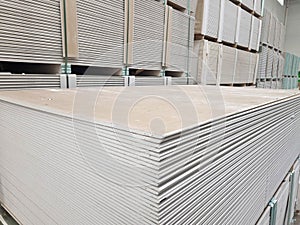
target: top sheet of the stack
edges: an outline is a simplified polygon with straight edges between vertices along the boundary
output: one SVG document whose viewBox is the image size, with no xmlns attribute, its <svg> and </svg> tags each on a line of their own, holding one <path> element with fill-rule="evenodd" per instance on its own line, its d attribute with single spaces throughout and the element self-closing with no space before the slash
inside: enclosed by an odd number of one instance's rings
<svg viewBox="0 0 300 225">
<path fill-rule="evenodd" d="M 151 136 L 164 137 L 231 115 L 248 110 L 252 110 L 281 101 L 286 101 L 291 98 L 300 97 L 299 91 L 293 90 L 278 90 L 256 89 L 252 87 L 246 88 L 220 87 L 212 86 L 153 86 L 149 87 L 116 87 L 94 88 L 62 89 L 38 89 L 10 91 L 0 91 L 0 100 L 12 103 L 40 111 L 92 122 L 107 125 L 113 125 L 115 129 L 123 129 Z"/>
</svg>

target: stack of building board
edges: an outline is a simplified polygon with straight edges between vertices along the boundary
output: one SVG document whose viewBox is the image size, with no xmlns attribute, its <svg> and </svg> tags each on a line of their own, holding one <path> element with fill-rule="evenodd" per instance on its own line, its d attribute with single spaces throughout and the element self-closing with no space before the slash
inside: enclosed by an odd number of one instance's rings
<svg viewBox="0 0 300 225">
<path fill-rule="evenodd" d="M 252 16 L 251 25 L 251 33 L 249 45 L 249 48 L 253 50 L 258 51 L 259 49 L 260 40 L 261 32 L 261 20 L 254 16 Z"/>
<path fill-rule="evenodd" d="M 167 60 L 167 66 L 166 71 L 176 71 L 187 72 L 190 66 L 189 63 L 189 57 L 191 57 L 193 51 L 194 35 L 194 17 L 190 16 L 189 15 L 169 7 L 168 33 L 168 37 Z"/>
<path fill-rule="evenodd" d="M 251 83 L 255 84 L 256 82 L 258 70 L 259 56 L 259 54 L 255 53 L 250 53 L 250 64 L 249 75 L 249 79 L 250 83 Z"/>
<path fill-rule="evenodd" d="M 267 42 L 268 44 L 269 37 L 269 33 L 271 21 L 272 16 L 270 12 L 268 10 L 264 10 L 264 14 L 262 23 L 262 27 L 261 42 L 266 44 Z"/>
<path fill-rule="evenodd" d="M 279 49 L 283 51 L 284 51 L 285 39 L 286 29 L 285 27 L 281 22 L 280 27 L 280 36 Z"/>
<path fill-rule="evenodd" d="M 268 48 L 268 52 L 267 65 L 266 74 L 266 78 L 271 78 L 272 76 L 273 65 L 274 57 L 274 50 L 272 48 Z"/>
<path fill-rule="evenodd" d="M 0 35 L 0 61 L 24 62 L 41 63 L 56 63 L 60 64 L 62 61 L 62 48 L 61 21 L 60 0 L 52 0 L 46 1 L 42 0 L 32 1 L 12 0 L 10 1 L 0 1 L 0 18 L 1 22 Z"/>
<path fill-rule="evenodd" d="M 145 0 L 134 0 L 134 10 L 133 43 L 133 61 L 131 67 L 134 68 L 138 68 L 154 70 L 161 70 L 162 62 L 163 43 L 164 37 L 164 11 L 165 13 L 164 5 L 160 2 L 152 0 L 149 1 Z M 183 33 L 187 34 L 187 31 L 183 30 Z M 186 26 L 183 28 L 187 30 Z"/>
<path fill-rule="evenodd" d="M 167 77 L 145 77 L 141 76 L 143 77 L 136 76 L 135 79 L 135 86 L 163 86 L 168 84 L 166 84 L 166 80 L 165 78 Z"/>
<path fill-rule="evenodd" d="M 253 68 L 251 63 L 252 59 L 252 53 L 245 51 L 237 49 L 237 60 L 235 74 L 234 79 L 234 83 L 255 83 L 254 77 L 255 79 L 255 75 L 253 72 Z"/>
<path fill-rule="evenodd" d="M 160 87 L 104 88 L 100 93 L 98 89 L 56 90 L 10 91 L 0 93 L 1 184 L 0 201 L 23 225 L 48 224 L 102 224 L 159 225 L 174 224 L 256 224 L 273 194 L 266 190 L 277 189 L 299 154 L 300 96 L 294 92 L 229 88 L 189 86 L 183 87 Z M 272 174 L 274 168 L 281 173 Z"/>
<path fill-rule="evenodd" d="M 117 76 L 90 75 L 77 75 L 76 78 L 76 85 L 77 87 L 81 87 L 100 86 L 98 87 L 107 86 L 127 86 L 125 77 Z"/>
<path fill-rule="evenodd" d="M 221 68 L 220 77 L 220 84 L 233 84 L 234 82 L 235 72 L 237 60 L 237 50 L 238 49 L 223 45 L 222 48 Z"/>
<path fill-rule="evenodd" d="M 222 25 L 222 41 L 234 44 L 235 43 L 237 26 L 238 10 L 238 6 L 232 2 L 228 0 L 225 0 L 223 4 L 224 4 L 224 8 L 223 17 L 221 21 Z"/>
<path fill-rule="evenodd" d="M 278 78 L 282 78 L 284 72 L 284 68 L 285 60 L 283 56 L 282 55 L 281 53 L 279 57 L 278 70 L 279 70 L 278 73 Z"/>
<path fill-rule="evenodd" d="M 274 78 L 278 78 L 279 76 L 278 77 L 279 67 L 278 69 L 279 59 L 280 53 L 274 50 L 273 51 L 273 58 L 272 73 L 272 77 Z"/>
<path fill-rule="evenodd" d="M 29 75 L 30 74 L 22 75 L 18 75 L 12 74 L 10 75 L 0 74 L 0 89 L 7 89 L 28 88 L 57 88 L 62 87 L 66 88 L 66 77 L 65 75 L 49 74 L 43 74 L 37 75 L 39 74 Z"/>
<path fill-rule="evenodd" d="M 267 73 L 267 68 L 268 52 L 268 47 L 264 45 L 262 45 L 261 48 L 259 55 L 258 73 L 258 76 L 256 76 L 260 79 L 261 78 L 265 78 Z"/>
<path fill-rule="evenodd" d="M 239 14 L 237 32 L 237 44 L 240 46 L 248 48 L 249 47 L 251 30 L 251 21 L 252 15 L 243 9 L 241 8 L 239 8 Z"/>
<path fill-rule="evenodd" d="M 195 34 L 199 34 L 210 37 L 215 38 L 219 38 L 219 30 L 221 14 L 221 7 L 222 1 L 220 0 L 199 0 L 197 6 L 196 14 L 195 29 Z"/>
<path fill-rule="evenodd" d="M 268 33 L 269 31 L 268 38 L 268 43 L 270 46 L 274 46 L 275 38 L 275 36 L 276 32 L 275 34 L 276 22 L 276 18 L 271 12 L 270 25 L 269 23 Z"/>
<path fill-rule="evenodd" d="M 124 46 L 124 2 L 116 0 L 108 1 L 100 1 L 78 0 L 77 3 L 78 38 L 79 57 L 69 61 L 74 65 L 82 65 L 103 67 L 122 68 L 123 66 Z"/>
<path fill-rule="evenodd" d="M 279 49 L 280 44 L 281 30 L 281 24 L 277 18 L 275 18 L 275 29 L 274 36 L 275 34 L 274 39 L 274 48 Z"/>
<path fill-rule="evenodd" d="M 202 84 L 219 84 L 219 80 L 220 68 L 221 57 L 222 45 L 218 43 L 205 40 L 195 41 L 195 46 L 196 52 L 197 50 L 199 54 L 198 61 L 198 72 L 196 80 Z"/>
</svg>

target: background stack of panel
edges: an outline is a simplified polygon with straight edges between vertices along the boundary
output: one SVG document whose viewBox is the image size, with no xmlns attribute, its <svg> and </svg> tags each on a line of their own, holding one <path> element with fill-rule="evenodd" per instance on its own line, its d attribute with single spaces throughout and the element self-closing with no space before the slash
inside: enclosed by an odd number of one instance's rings
<svg viewBox="0 0 300 225">
<path fill-rule="evenodd" d="M 219 43 L 213 42 L 206 40 L 197 40 L 199 41 L 195 41 L 195 52 L 198 56 L 198 67 L 197 75 L 196 79 L 198 83 L 205 84 L 215 84 L 213 85 L 219 84 L 220 71 L 221 59 L 221 55 L 222 47 Z"/>
<path fill-rule="evenodd" d="M 0 72 L 7 72 L 18 73 L 20 66 L 11 66 L 9 71 L 2 69 L 9 63 L 31 63 L 30 67 L 35 71 L 38 63 L 40 69 L 38 73 L 41 74 L 44 69 L 46 74 L 50 63 L 57 70 L 68 68 L 66 73 L 88 74 L 92 71 L 90 67 L 94 67 L 93 74 L 108 76 L 109 75 L 121 75 L 123 70 L 123 75 L 151 75 L 156 76 L 160 71 L 175 72 L 177 77 L 190 73 L 191 65 L 190 60 L 193 47 L 195 21 L 193 15 L 196 9 L 197 0 L 185 1 L 171 1 L 167 2 L 151 0 L 101 1 L 92 2 L 87 0 L 69 1 L 52 0 L 44 1 L 39 0 L 34 3 L 28 0 L 24 1 L 14 0 L 12 1 L 0 1 L 0 12 L 2 16 L 2 22 L 0 38 L 1 43 L 0 48 Z M 27 70 L 20 73 L 35 73 Z M 64 56 L 68 56 L 68 61 L 64 60 Z M 64 16 L 66 10 L 66 21 Z M 36 14 L 37 9 L 40 13 Z M 146 73 L 142 71 L 151 71 Z"/>
<path fill-rule="evenodd" d="M 221 67 L 220 84 L 233 84 L 234 82 L 236 72 L 237 54 L 238 50 L 235 48 L 223 45 L 222 48 Z"/>
<path fill-rule="evenodd" d="M 26 0 L 14 0 L 10 1 L 0 1 L 0 18 L 1 22 L 0 35 L 0 61 L 20 62 L 39 63 L 49 63 L 60 64 L 62 60 L 63 49 L 62 45 L 61 24 L 60 0 L 51 0 L 47 1 L 41 0 L 34 1 Z"/>
<path fill-rule="evenodd" d="M 191 63 L 191 59 L 193 51 L 194 39 L 194 26 L 195 22 L 194 18 L 188 14 L 175 9 L 169 7 L 168 26 L 168 32 L 166 58 L 166 66 L 165 70 L 170 72 L 175 71 L 182 72 L 183 77 L 190 71 Z"/>
<path fill-rule="evenodd" d="M 285 89 L 293 89 L 298 88 L 298 77 L 300 62 L 300 57 L 296 56 L 287 52 L 285 53 L 284 54 L 285 58 L 285 62 L 284 66 L 282 82 L 282 88 Z"/>
<path fill-rule="evenodd" d="M 239 46 L 247 48 L 249 47 L 249 43 L 251 43 L 250 39 L 251 33 L 251 25 L 252 15 L 243 9 L 241 8 L 239 8 L 239 19 L 237 30 L 237 40 L 236 42 Z M 257 32 L 256 30 L 255 28 L 255 32 Z"/>
<path fill-rule="evenodd" d="M 287 82 L 282 80 L 284 59 L 282 53 L 284 49 L 285 33 L 285 27 L 272 13 L 265 9 L 262 24 L 262 28 L 261 35 L 259 67 L 258 71 L 257 82 L 257 87 L 263 88 L 282 89 L 283 83 Z"/>
<path fill-rule="evenodd" d="M 119 68 L 123 68 L 123 59 L 124 51 L 123 47 L 124 43 L 124 2 L 116 0 L 103 2 L 101 1 L 77 0 L 77 7 L 78 47 L 79 55 L 77 59 L 71 59 L 70 62 L 73 65 L 105 67 Z"/>
<path fill-rule="evenodd" d="M 235 4 L 232 2 L 228 0 L 225 0 L 224 3 L 224 11 L 222 23 L 222 40 L 223 42 L 227 42 L 232 44 L 235 43 L 236 38 L 236 34 L 238 18 L 239 7 Z"/>
<path fill-rule="evenodd" d="M 198 11 L 196 13 L 195 40 L 202 39 L 209 40 L 208 45 L 214 42 L 214 46 L 219 45 L 218 58 L 213 64 L 206 64 L 201 61 L 203 58 L 202 53 L 206 52 L 207 56 L 211 54 L 207 49 L 195 50 L 194 52 L 199 52 L 199 66 L 197 76 L 196 74 L 197 80 L 201 80 L 204 84 L 233 85 L 237 84 L 241 85 L 256 84 L 256 74 L 258 70 L 258 54 L 256 53 L 259 49 L 259 44 L 261 33 L 261 24 L 260 13 L 255 11 L 261 11 L 261 4 L 257 4 L 252 1 L 246 1 L 240 2 L 226 0 L 214 1 L 207 1 L 203 0 L 198 2 Z M 203 72 L 203 64 L 211 71 L 217 74 L 212 76 L 213 80 L 207 80 L 207 72 Z M 236 53 L 229 56 L 229 52 Z M 214 69 L 212 68 L 218 68 L 218 72 Z M 223 53 L 223 45 L 224 47 L 224 56 Z M 244 67 L 240 66 L 242 63 Z M 257 9 L 255 10 L 255 5 Z"/>
<path fill-rule="evenodd" d="M 220 29 L 219 31 L 221 16 L 222 1 L 220 0 L 198 0 L 197 8 L 195 18 L 195 34 L 197 35 L 201 35 L 209 37 L 209 38 L 218 39 L 219 37 Z"/>
<path fill-rule="evenodd" d="M 280 91 L 260 90 L 204 86 L 199 90 L 199 86 L 180 87 L 104 88 L 99 95 L 99 89 L 55 90 L 7 91 L 0 93 L 1 184 L 0 201 L 23 225 L 42 224 L 128 224 L 132 225 L 205 224 L 255 224 L 294 163 L 299 154 L 300 96 L 292 91 Z M 160 108 L 153 110 L 153 104 L 159 104 Z M 163 123 L 153 123 L 158 117 Z M 158 92 L 162 98 L 156 98 Z"/>
<path fill-rule="evenodd" d="M 161 70 L 162 66 L 162 54 L 163 50 L 164 30 L 164 18 L 165 8 L 163 4 L 159 2 L 152 0 L 148 1 L 144 0 L 134 0 L 134 10 L 133 43 L 133 60 L 130 68 L 140 69 L 157 70 Z"/>
</svg>

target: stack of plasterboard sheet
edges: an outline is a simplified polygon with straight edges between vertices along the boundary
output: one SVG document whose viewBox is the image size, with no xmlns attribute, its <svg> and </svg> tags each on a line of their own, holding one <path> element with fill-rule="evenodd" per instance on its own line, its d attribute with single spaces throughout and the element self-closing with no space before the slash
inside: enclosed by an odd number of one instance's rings
<svg viewBox="0 0 300 225">
<path fill-rule="evenodd" d="M 237 58 L 236 69 L 234 79 L 234 83 L 253 83 L 254 81 L 254 74 L 251 73 L 251 64 L 252 53 L 245 51 L 237 49 Z"/>
<path fill-rule="evenodd" d="M 282 51 L 284 51 L 285 39 L 286 29 L 285 27 L 281 22 L 280 27 L 280 40 L 279 49 Z"/>
<path fill-rule="evenodd" d="M 249 45 L 250 49 L 258 51 L 259 49 L 260 40 L 261 32 L 261 20 L 254 16 L 252 16 L 251 27 L 251 32 L 250 41 Z"/>
<path fill-rule="evenodd" d="M 124 46 L 124 2 L 116 0 L 102 2 L 104 1 L 77 0 L 78 40 L 79 57 L 69 61 L 74 65 L 81 65 L 118 68 L 123 68 Z"/>
<path fill-rule="evenodd" d="M 260 218 L 256 224 L 257 225 L 270 225 L 270 211 L 271 207 L 269 205 L 265 210 L 263 214 L 262 214 Z"/>
<path fill-rule="evenodd" d="M 0 74 L 0 89 L 6 89 L 27 88 L 53 88 L 66 87 L 66 77 L 65 75 L 49 74 L 36 74 L 32 75 L 28 74 L 24 75 L 4 75 Z"/>
<path fill-rule="evenodd" d="M 126 80 L 124 77 L 118 76 L 112 76 L 94 75 L 77 75 L 76 78 L 77 87 L 83 87 L 98 86 L 102 87 L 103 86 L 126 86 L 125 81 Z"/>
<path fill-rule="evenodd" d="M 262 13 L 262 0 L 254 0 L 254 11 L 259 15 L 263 14 Z"/>
<path fill-rule="evenodd" d="M 262 45 L 261 48 L 259 55 L 259 59 L 258 72 L 258 78 L 264 78 L 266 77 L 267 69 L 268 52 L 268 47 L 264 45 Z"/>
<path fill-rule="evenodd" d="M 273 60 L 272 73 L 272 77 L 274 78 L 278 78 L 278 72 L 279 56 L 279 52 L 274 50 L 273 51 Z"/>
<path fill-rule="evenodd" d="M 272 17 L 271 13 L 267 10 L 264 10 L 264 14 L 262 23 L 262 27 L 261 42 L 264 43 L 269 43 L 269 32 L 271 21 L 271 17 Z"/>
<path fill-rule="evenodd" d="M 221 7 L 222 1 L 220 0 L 199 0 L 197 6 L 196 14 L 195 29 L 195 34 L 200 34 L 214 38 L 218 38 L 219 36 L 219 30 L 221 14 Z"/>
<path fill-rule="evenodd" d="M 160 70 L 162 65 L 163 39 L 164 41 L 164 14 L 165 12 L 164 5 L 160 2 L 152 0 L 151 1 L 145 0 L 134 0 L 134 11 L 133 44 L 133 61 L 131 67 L 136 68 L 156 70 Z M 186 33 L 184 29 L 188 30 L 185 26 L 182 31 Z"/>
<path fill-rule="evenodd" d="M 9 1 L 5 0 L 0 2 L 0 18 L 1 22 L 0 35 L 0 61 L 26 62 L 37 63 L 61 63 L 63 54 L 62 49 L 61 20 L 60 0 L 52 0 L 46 1 L 42 0 L 32 1 L 13 0 Z"/>
<path fill-rule="evenodd" d="M 194 35 L 194 17 L 190 16 L 189 15 L 169 7 L 169 16 L 168 29 L 169 35 L 168 35 L 167 62 L 167 66 L 166 70 L 171 71 L 177 71 L 186 72 L 190 68 L 190 64 L 189 60 L 192 55 L 193 51 Z"/>
<path fill-rule="evenodd" d="M 271 15 L 269 27 L 268 32 L 269 32 L 268 37 L 268 43 L 270 46 L 274 46 L 275 38 L 275 36 L 276 32 L 275 34 L 276 23 L 276 19 L 272 13 L 271 14 Z"/>
<path fill-rule="evenodd" d="M 295 159 L 299 155 L 300 99 L 298 92 L 229 88 L 192 86 L 172 87 L 157 87 L 103 88 L 99 93 L 99 89 L 55 90 L 11 91 L 0 92 L 1 186 L 0 201 L 23 225 L 49 224 L 113 224 L 148 225 L 187 224 L 253 224 L 257 222 L 274 193 L 269 194 L 270 186 L 276 184 L 278 188 Z M 274 168 L 281 173 L 273 174 Z M 271 176 L 274 182 L 269 183 Z"/>
<path fill-rule="evenodd" d="M 198 63 L 198 75 L 196 80 L 200 83 L 203 84 L 219 84 L 220 66 L 221 61 L 222 45 L 218 43 L 207 41 L 209 40 L 202 40 L 195 42 L 195 46 L 199 46 L 195 49 L 198 49 L 199 54 Z"/>
<path fill-rule="evenodd" d="M 237 32 L 237 44 L 243 47 L 249 47 L 251 26 L 251 19 L 252 15 L 243 9 L 241 8 L 239 8 L 239 14 Z"/>
<path fill-rule="evenodd" d="M 279 49 L 280 44 L 281 28 L 281 24 L 277 18 L 273 18 L 275 19 L 275 25 L 274 40 L 274 44 L 273 46 L 277 49 Z"/>
<path fill-rule="evenodd" d="M 252 10 L 254 9 L 254 0 L 241 0 L 240 2 L 249 9 Z"/>
<path fill-rule="evenodd" d="M 256 82 L 256 87 L 259 88 L 265 88 L 265 81 L 263 80 L 258 79 Z"/>
<path fill-rule="evenodd" d="M 266 78 L 271 78 L 272 76 L 273 65 L 274 55 L 274 50 L 272 48 L 268 48 L 268 52 L 267 65 L 266 74 Z"/>
<path fill-rule="evenodd" d="M 166 85 L 165 78 L 163 77 L 140 77 L 136 76 L 135 79 L 135 86 L 162 86 Z"/>
<path fill-rule="evenodd" d="M 230 43 L 235 43 L 236 33 L 237 28 L 238 10 L 238 6 L 236 5 L 232 2 L 228 0 L 225 0 L 223 4 L 224 4 L 224 8 L 223 17 L 221 21 L 222 25 L 221 28 L 222 26 L 222 41 Z"/>
<path fill-rule="evenodd" d="M 221 68 L 220 73 L 220 84 L 233 84 L 234 82 L 235 73 L 237 60 L 237 50 L 238 49 L 223 45 L 222 48 Z"/>
<path fill-rule="evenodd" d="M 284 64 L 285 60 L 283 56 L 281 55 L 283 54 L 279 54 L 279 58 L 278 69 L 278 78 L 282 78 L 284 69 Z"/>
<path fill-rule="evenodd" d="M 249 83 L 255 83 L 257 78 L 258 70 L 259 54 L 257 53 L 250 53 L 250 61 L 249 78 Z"/>
</svg>

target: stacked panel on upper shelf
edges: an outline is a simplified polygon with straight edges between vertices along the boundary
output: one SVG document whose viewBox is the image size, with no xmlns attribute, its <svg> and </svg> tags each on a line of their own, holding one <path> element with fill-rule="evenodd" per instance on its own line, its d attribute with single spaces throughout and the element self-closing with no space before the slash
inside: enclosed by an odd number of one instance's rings
<svg viewBox="0 0 300 225">
<path fill-rule="evenodd" d="M 173 9 L 169 6 L 168 29 L 168 41 L 166 66 L 166 71 L 173 71 L 186 72 L 190 69 L 188 63 L 193 51 L 194 35 L 194 17 L 182 12 Z"/>
<path fill-rule="evenodd" d="M 24 62 L 35 63 L 50 63 L 61 64 L 63 53 L 61 27 L 61 21 L 60 0 L 47 0 L 49 1 L 39 0 L 34 1 L 26 0 L 11 0 L 9 1 L 0 1 L 0 18 L 1 22 L 0 33 L 0 61 Z"/>
<path fill-rule="evenodd" d="M 269 32 L 271 21 L 272 16 L 270 12 L 266 10 L 265 10 L 262 23 L 262 30 L 261 41 L 262 43 L 266 43 L 267 44 L 269 40 Z"/>
<path fill-rule="evenodd" d="M 274 37 L 274 42 L 273 44 L 274 48 L 279 49 L 280 41 L 280 40 L 281 24 L 277 18 L 274 18 L 275 22 L 275 26 Z"/>
<path fill-rule="evenodd" d="M 162 3 L 156 1 L 140 0 L 134 0 L 134 15 L 133 38 L 132 49 L 133 53 L 133 57 L 132 64 L 130 67 L 139 69 L 160 70 L 162 65 L 163 39 L 164 41 L 164 15 L 165 11 L 164 6 Z"/>
<path fill-rule="evenodd" d="M 274 46 L 275 34 L 276 23 L 276 19 L 271 13 L 271 18 L 269 28 L 268 43 L 270 46 Z"/>
<path fill-rule="evenodd" d="M 239 15 L 237 33 L 237 44 L 240 46 L 248 48 L 249 46 L 250 39 L 251 25 L 251 21 L 252 15 L 243 9 L 241 8 L 239 8 Z"/>
<path fill-rule="evenodd" d="M 221 5 L 222 1 L 220 0 L 199 0 L 197 6 L 196 15 L 195 30 L 195 34 L 199 34 L 213 38 L 219 38 L 219 31 L 221 11 Z"/>
<path fill-rule="evenodd" d="M 124 2 L 116 0 L 108 1 L 101 1 L 77 0 L 78 35 L 79 57 L 69 61 L 74 65 L 79 65 L 122 68 L 123 64 L 123 55 L 124 33 Z"/>
<path fill-rule="evenodd" d="M 251 27 L 251 35 L 250 39 L 249 48 L 254 50 L 257 51 L 259 50 L 259 46 L 261 33 L 261 20 L 254 16 L 252 16 Z"/>
<path fill-rule="evenodd" d="M 282 51 L 284 51 L 285 37 L 286 31 L 285 24 L 284 26 L 281 22 L 280 27 L 280 36 L 279 45 L 279 49 Z"/>
<path fill-rule="evenodd" d="M 230 43 L 235 43 L 237 26 L 238 17 L 238 13 L 239 7 L 235 4 L 232 2 L 228 0 L 225 0 L 224 3 L 224 9 L 222 21 L 221 20 L 222 26 L 221 24 L 222 30 L 222 41 Z"/>
</svg>

